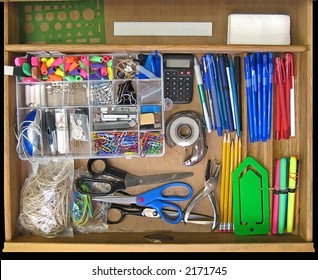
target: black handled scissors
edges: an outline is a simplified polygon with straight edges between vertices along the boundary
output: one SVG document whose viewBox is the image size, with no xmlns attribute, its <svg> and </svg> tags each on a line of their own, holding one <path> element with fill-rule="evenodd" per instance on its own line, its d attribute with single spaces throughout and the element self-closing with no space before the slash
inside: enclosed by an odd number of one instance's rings
<svg viewBox="0 0 318 280">
<path fill-rule="evenodd" d="M 118 204 L 112 204 L 108 210 L 107 219 L 107 224 L 118 224 L 122 222 L 126 217 L 128 215 L 138 216 L 142 217 L 151 218 L 161 218 L 160 214 L 155 210 L 155 209 L 143 206 L 139 206 L 134 204 L 128 205 L 127 206 Z M 209 225 L 214 223 L 214 217 L 207 216 L 202 214 L 190 213 L 188 223 L 199 224 L 205 224 Z M 166 215 L 171 217 L 175 219 L 179 215 L 177 211 L 170 209 L 163 209 L 162 212 Z M 184 213 L 181 214 L 184 216 Z M 181 220 L 184 221 L 184 219 Z"/>
<path fill-rule="evenodd" d="M 193 172 L 188 172 L 170 173 L 153 175 L 145 176 L 138 176 L 130 174 L 125 171 L 113 167 L 109 165 L 106 159 L 89 159 L 87 163 L 87 169 L 92 177 L 83 176 L 78 179 L 76 183 L 76 188 L 80 193 L 93 196 L 105 196 L 116 192 L 121 191 L 133 186 L 142 185 L 147 185 L 160 183 L 172 181 L 181 179 L 193 176 Z M 105 184 L 105 190 L 102 192 L 98 192 L 88 191 L 81 187 L 86 182 L 97 182 Z M 96 169 L 97 162 L 101 163 L 102 167 L 101 169 Z"/>
</svg>

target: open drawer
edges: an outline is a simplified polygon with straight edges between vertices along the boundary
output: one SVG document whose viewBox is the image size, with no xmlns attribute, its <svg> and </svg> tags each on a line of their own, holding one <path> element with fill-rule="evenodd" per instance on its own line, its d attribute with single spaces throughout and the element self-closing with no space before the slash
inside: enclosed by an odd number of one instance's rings
<svg viewBox="0 0 318 280">
<path fill-rule="evenodd" d="M 20 208 L 20 191 L 29 170 L 28 162 L 20 159 L 16 151 L 16 140 L 13 129 L 16 121 L 16 82 L 14 77 L 4 76 L 4 160 L 5 252 L 30 251 L 109 251 L 113 252 L 126 251 L 134 252 L 147 251 L 188 251 L 204 252 L 213 251 L 231 252 L 246 251 L 313 251 L 313 196 L 312 121 L 312 0 L 283 0 L 259 1 L 247 0 L 240 3 L 233 0 L 220 0 L 184 1 L 172 0 L 138 1 L 132 5 L 131 1 L 99 0 L 95 1 L 104 16 L 103 26 L 99 29 L 105 32 L 106 43 L 52 43 L 26 42 L 21 25 L 23 21 L 20 16 L 21 1 L 9 1 L 4 3 L 4 65 L 12 65 L 15 58 L 28 52 L 41 51 L 55 51 L 80 54 L 121 52 L 151 52 L 156 50 L 162 54 L 169 53 L 192 53 L 199 58 L 206 53 L 226 53 L 243 56 L 251 52 L 272 52 L 277 55 L 292 51 L 295 58 L 296 128 L 296 137 L 277 141 L 272 138 L 266 142 L 250 143 L 248 139 L 247 111 L 244 78 L 242 73 L 242 157 L 252 156 L 269 171 L 269 187 L 273 186 L 275 158 L 296 155 L 300 161 L 298 181 L 295 226 L 293 232 L 276 235 L 237 236 L 233 233 L 211 232 L 210 226 L 185 224 L 171 225 L 159 219 L 155 220 L 131 216 L 118 225 L 110 225 L 107 232 L 99 234 L 75 234 L 74 238 L 57 238 L 49 239 L 36 236 L 19 236 L 16 226 Z M 164 155 L 160 157 L 138 158 L 110 158 L 111 165 L 141 176 L 161 173 L 191 171 L 195 176 L 183 180 L 192 186 L 194 193 L 203 187 L 205 168 L 208 159 L 221 161 L 222 153 L 222 139 L 214 131 L 206 135 L 208 150 L 207 154 L 201 162 L 191 167 L 183 166 L 184 150 L 180 147 L 170 148 L 166 146 Z M 249 13 L 288 14 L 291 19 L 291 45 L 282 46 L 262 45 L 226 45 L 227 21 L 228 15 L 233 13 Z M 188 37 L 158 36 L 113 36 L 113 22 L 130 21 L 164 21 L 213 22 L 213 36 Z M 185 110 L 192 110 L 202 115 L 199 93 L 194 82 L 194 94 L 192 102 L 188 104 L 175 104 L 171 110 L 163 112 L 165 121 L 174 113 Z M 210 206 L 208 199 L 195 208 L 196 212 L 208 214 Z M 86 165 L 87 159 L 75 159 L 75 169 Z M 137 186 L 130 192 L 137 193 L 145 189 Z M 216 190 L 217 200 L 220 195 L 220 185 Z M 73 1 L 68 1 L 69 5 L 75 5 Z M 43 5 L 44 1 L 37 4 Z"/>
</svg>

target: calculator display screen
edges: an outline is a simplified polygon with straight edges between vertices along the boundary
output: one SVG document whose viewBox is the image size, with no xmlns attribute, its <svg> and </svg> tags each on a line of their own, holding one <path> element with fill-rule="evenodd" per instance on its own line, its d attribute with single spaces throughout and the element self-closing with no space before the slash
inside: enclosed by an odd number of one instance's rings
<svg viewBox="0 0 318 280">
<path fill-rule="evenodd" d="M 166 62 L 166 67 L 173 68 L 189 68 L 190 66 L 190 60 L 182 59 L 167 59 Z"/>
</svg>

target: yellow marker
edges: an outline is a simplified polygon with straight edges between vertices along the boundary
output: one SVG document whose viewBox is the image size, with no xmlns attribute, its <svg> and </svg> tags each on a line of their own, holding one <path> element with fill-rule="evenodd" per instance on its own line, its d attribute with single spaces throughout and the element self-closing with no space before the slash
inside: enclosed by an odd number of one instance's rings
<svg viewBox="0 0 318 280">
<path fill-rule="evenodd" d="M 232 188 L 232 174 L 234 170 L 234 145 L 232 140 L 231 142 L 230 155 L 229 178 L 229 194 L 228 213 L 228 226 L 227 230 L 230 231 L 232 227 L 232 221 L 233 215 L 232 211 L 233 207 Z"/>
<path fill-rule="evenodd" d="M 227 222 L 228 220 L 228 206 L 229 200 L 228 202 L 229 194 L 229 177 L 230 169 L 229 171 L 230 161 L 230 134 L 227 135 L 226 146 L 226 154 L 224 170 L 225 172 L 225 191 L 224 208 L 224 219 L 225 225 L 223 229 L 226 230 L 228 226 Z"/>
<path fill-rule="evenodd" d="M 295 195 L 297 176 L 297 161 L 296 157 L 292 156 L 289 161 L 289 174 L 288 193 L 288 197 L 287 216 L 287 220 L 286 231 L 290 233 L 293 231 L 294 218 L 294 214 L 295 210 L 294 211 L 295 205 Z"/>
<path fill-rule="evenodd" d="M 219 229 L 222 230 L 224 225 L 224 214 L 223 209 L 224 203 L 225 189 L 225 167 L 226 149 L 226 134 L 225 132 L 223 136 L 222 151 L 222 171 L 221 178 L 220 197 L 220 208 L 219 206 L 220 212 L 220 225 Z"/>
</svg>

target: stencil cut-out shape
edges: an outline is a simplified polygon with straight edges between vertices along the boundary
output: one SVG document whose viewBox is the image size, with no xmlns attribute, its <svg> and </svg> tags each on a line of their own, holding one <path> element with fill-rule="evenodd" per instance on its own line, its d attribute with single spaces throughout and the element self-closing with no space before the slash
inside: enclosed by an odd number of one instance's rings
<svg viewBox="0 0 318 280">
<path fill-rule="evenodd" d="M 29 34 L 32 33 L 33 33 L 34 29 L 34 25 L 31 23 L 26 23 L 24 27 L 25 33 Z"/>
<path fill-rule="evenodd" d="M 95 15 L 95 12 L 90 8 L 86 8 L 83 12 L 83 17 L 85 21 L 89 21 L 93 19 L 94 19 Z"/>
<path fill-rule="evenodd" d="M 42 23 L 40 26 L 40 30 L 43 32 L 47 32 L 49 28 L 49 25 L 46 23 Z"/>
<path fill-rule="evenodd" d="M 25 17 L 26 22 L 27 21 L 31 21 L 33 17 L 32 18 L 32 14 L 26 14 Z"/>
<path fill-rule="evenodd" d="M 67 13 L 63 11 L 59 11 L 61 12 L 58 12 L 57 16 L 58 20 L 62 21 L 66 20 L 67 16 Z"/>
<path fill-rule="evenodd" d="M 76 21 L 79 19 L 80 15 L 80 13 L 76 10 L 72 10 L 69 14 L 70 19 Z"/>
<path fill-rule="evenodd" d="M 52 12 L 48 12 L 46 15 L 46 19 L 49 21 L 52 21 L 54 18 L 54 14 Z"/>
<path fill-rule="evenodd" d="M 62 28 L 62 24 L 58 22 L 59 23 L 56 23 L 54 27 L 55 27 L 55 30 L 61 30 Z"/>
</svg>

